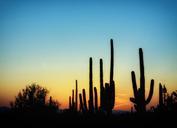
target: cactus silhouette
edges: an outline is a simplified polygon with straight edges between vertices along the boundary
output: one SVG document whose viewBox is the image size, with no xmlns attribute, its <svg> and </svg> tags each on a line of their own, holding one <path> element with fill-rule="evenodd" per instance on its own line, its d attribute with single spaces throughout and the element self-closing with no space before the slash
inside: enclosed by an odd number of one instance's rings
<svg viewBox="0 0 177 128">
<path fill-rule="evenodd" d="M 165 84 L 163 87 L 161 83 L 159 83 L 159 101 L 158 110 L 161 111 L 165 111 L 165 106 L 166 96 L 167 90 L 165 86 Z"/>
<path fill-rule="evenodd" d="M 98 88 L 94 87 L 94 91 L 95 101 L 95 111 L 98 111 L 98 102 L 97 89 Z"/>
<path fill-rule="evenodd" d="M 159 84 L 159 103 L 156 109 L 158 112 L 177 112 L 177 91 L 173 91 L 171 94 L 167 92 L 167 89 L 165 85 L 161 86 L 163 85 L 160 83 Z"/>
<path fill-rule="evenodd" d="M 88 110 L 87 107 L 86 94 L 85 89 L 82 90 L 82 91 L 83 99 L 83 106 L 85 107 L 83 107 L 86 112 Z"/>
<path fill-rule="evenodd" d="M 147 99 L 145 99 L 145 83 L 144 68 L 143 52 L 142 48 L 140 48 L 139 51 L 140 68 L 140 87 L 141 88 L 137 89 L 137 85 L 136 81 L 135 72 L 133 71 L 131 72 L 132 78 L 132 85 L 134 94 L 134 98 L 130 98 L 130 101 L 134 103 L 135 104 L 134 106 L 137 112 L 145 112 L 146 110 L 146 105 L 149 104 L 150 100 L 151 101 L 153 95 L 154 85 L 154 81 L 152 78 L 150 85 L 150 89 L 149 94 Z"/>
<path fill-rule="evenodd" d="M 163 92 L 161 82 L 159 85 L 159 106 L 162 106 L 163 104 Z"/>
<path fill-rule="evenodd" d="M 76 79 L 76 84 L 75 97 L 75 109 L 77 112 L 78 102 L 78 83 Z"/>
<path fill-rule="evenodd" d="M 92 114 L 93 112 L 93 107 L 94 109 L 93 104 L 93 78 L 92 73 L 93 75 L 92 68 L 92 59 L 90 56 L 89 63 L 89 110 Z"/>
<path fill-rule="evenodd" d="M 71 96 L 69 96 L 69 108 L 71 111 L 72 107 Z"/>
<path fill-rule="evenodd" d="M 104 60 L 100 59 L 100 108 L 101 110 L 105 109 L 103 108 L 105 103 L 104 102 L 104 91 L 103 78 L 103 61 Z"/>
<path fill-rule="evenodd" d="M 111 52 L 110 67 L 110 79 L 109 83 L 105 83 L 105 88 L 103 85 L 103 61 L 104 60 L 100 59 L 100 109 L 107 112 L 108 114 L 112 113 L 112 110 L 114 106 L 115 102 L 115 84 L 113 79 L 114 69 L 114 54 L 113 39 L 110 40 Z"/>
<path fill-rule="evenodd" d="M 69 109 L 75 111 L 79 110 L 78 109 L 78 83 L 76 79 L 75 83 L 76 81 L 75 90 L 75 98 L 74 95 L 74 89 L 72 89 L 72 96 L 73 97 L 69 96 Z"/>
<path fill-rule="evenodd" d="M 82 98 L 82 94 L 80 92 L 79 96 L 80 104 L 80 111 L 83 111 L 84 110 Z"/>
<path fill-rule="evenodd" d="M 114 69 L 114 50 L 113 43 L 113 39 L 110 40 L 111 50 L 111 54 L 110 67 L 110 84 L 113 80 L 113 76 L 114 72 L 113 73 Z"/>
<path fill-rule="evenodd" d="M 72 109 L 73 111 L 75 106 L 74 97 L 74 88 L 72 91 Z"/>
<path fill-rule="evenodd" d="M 113 79 L 114 71 L 114 54 L 113 39 L 111 39 L 110 42 L 111 51 L 110 49 L 111 54 L 110 65 L 110 78 L 109 83 L 105 83 L 105 87 L 104 88 L 103 75 L 103 61 L 104 60 L 100 59 L 100 109 L 101 111 L 105 111 L 108 114 L 112 113 L 112 110 L 114 106 L 115 102 L 115 84 Z M 80 104 L 80 110 L 82 109 L 83 113 L 85 111 L 87 111 L 91 113 L 98 111 L 98 98 L 97 89 L 95 86 L 93 89 L 93 78 L 92 63 L 92 59 L 90 56 L 89 61 L 89 92 L 88 109 L 87 107 L 86 94 L 85 89 L 82 90 L 82 94 L 80 96 L 79 94 Z M 74 97 L 74 89 L 72 92 L 72 100 L 71 106 L 73 106 L 74 104 L 76 111 L 77 109 L 77 92 L 78 94 L 77 79 L 76 81 L 76 90 L 75 101 L 73 101 Z M 93 90 L 94 92 L 94 97 L 93 94 Z M 69 101 L 69 105 L 70 103 L 71 101 Z"/>
<path fill-rule="evenodd" d="M 165 86 L 165 84 L 163 87 L 161 83 L 159 83 L 159 105 L 162 106 L 164 105 L 164 103 L 166 96 L 167 90 Z"/>
</svg>

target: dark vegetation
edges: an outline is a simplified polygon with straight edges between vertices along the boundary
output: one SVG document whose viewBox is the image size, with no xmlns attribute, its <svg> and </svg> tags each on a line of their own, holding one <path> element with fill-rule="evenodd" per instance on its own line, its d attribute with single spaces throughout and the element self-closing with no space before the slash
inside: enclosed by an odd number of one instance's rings
<svg viewBox="0 0 177 128">
<path fill-rule="evenodd" d="M 177 113 L 177 91 L 173 91 L 172 93 L 168 93 L 166 86 L 159 83 L 159 104 L 156 106 L 152 106 L 150 110 L 146 110 L 146 105 L 149 104 L 153 96 L 154 84 L 154 79 L 151 80 L 149 93 L 147 99 L 145 96 L 145 81 L 143 52 L 142 48 L 139 49 L 140 71 L 140 85 L 138 89 L 134 70 L 131 72 L 134 97 L 131 97 L 130 100 L 134 105 L 135 111 L 120 113 L 115 113 L 113 110 L 115 102 L 115 92 L 114 71 L 114 52 L 113 41 L 111 38 L 110 44 L 111 48 L 110 71 L 110 77 L 109 82 L 104 83 L 103 74 L 103 61 L 104 60 L 100 59 L 100 105 L 98 105 L 98 95 L 97 88 L 93 86 L 92 58 L 89 59 L 89 96 L 88 101 L 86 95 L 86 90 L 82 88 L 82 92 L 78 92 L 78 83 L 77 79 L 75 89 L 72 90 L 71 96 L 69 96 L 69 108 L 64 110 L 59 109 L 60 104 L 50 96 L 51 97 L 47 98 L 48 90 L 36 84 L 29 85 L 24 89 L 18 93 L 19 94 L 15 97 L 15 101 L 10 103 L 11 107 L 9 110 L 3 111 L 0 112 L 0 116 L 1 124 L 8 128 L 8 126 L 15 127 L 67 127 L 65 126 L 74 127 L 108 127 L 112 128 L 143 127 L 174 127 Z M 133 108 L 130 109 L 133 110 Z"/>
</svg>

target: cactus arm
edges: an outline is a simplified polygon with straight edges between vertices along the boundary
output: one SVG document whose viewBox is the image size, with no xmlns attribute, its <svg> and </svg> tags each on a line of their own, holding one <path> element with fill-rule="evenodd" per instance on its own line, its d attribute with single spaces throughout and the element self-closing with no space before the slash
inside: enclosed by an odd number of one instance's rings
<svg viewBox="0 0 177 128">
<path fill-rule="evenodd" d="M 71 96 L 69 96 L 69 109 L 73 108 L 72 107 L 71 100 Z"/>
<path fill-rule="evenodd" d="M 137 88 L 136 79 L 135 72 L 133 70 L 131 73 L 132 79 L 132 83 L 134 95 L 135 98 L 137 98 L 138 94 Z"/>
<path fill-rule="evenodd" d="M 84 88 L 82 91 L 83 99 L 84 104 L 83 102 L 84 108 L 87 112 L 87 106 L 86 97 L 86 93 Z"/>
<path fill-rule="evenodd" d="M 83 108 L 82 96 L 81 92 L 79 95 L 80 103 L 80 111 L 81 111 L 85 110 Z"/>
<path fill-rule="evenodd" d="M 159 105 L 162 106 L 163 104 L 163 88 L 161 83 L 159 83 Z"/>
<path fill-rule="evenodd" d="M 104 60 L 100 59 L 100 108 L 104 107 L 103 106 L 103 97 L 104 93 L 103 95 L 104 91 L 103 80 L 103 61 Z"/>
<path fill-rule="evenodd" d="M 75 92 L 76 90 L 75 95 L 75 108 L 77 112 L 78 104 L 78 83 L 76 79 L 75 83 L 76 81 L 76 88 Z"/>
<path fill-rule="evenodd" d="M 74 88 L 72 91 L 72 109 L 74 109 L 74 103 L 75 105 L 74 100 Z"/>
<path fill-rule="evenodd" d="M 145 99 L 145 82 L 144 69 L 144 65 L 143 52 L 142 48 L 139 49 L 139 53 L 140 67 L 140 86 L 142 93 L 143 98 Z"/>
<path fill-rule="evenodd" d="M 150 89 L 148 97 L 146 101 L 146 105 L 147 104 L 151 101 L 153 95 L 154 87 L 154 80 L 152 78 L 150 85 Z"/>
<path fill-rule="evenodd" d="M 93 75 L 92 68 L 92 59 L 90 56 L 89 65 L 89 108 L 90 112 L 93 112 L 93 76 L 92 73 Z"/>
<path fill-rule="evenodd" d="M 113 43 L 113 39 L 110 40 L 111 50 L 111 54 L 110 67 L 110 84 L 111 82 L 112 80 L 113 82 L 113 77 L 114 63 L 114 50 Z"/>
<path fill-rule="evenodd" d="M 135 98 L 130 97 L 130 101 L 134 103 L 135 105 L 136 103 L 136 102 Z"/>
<path fill-rule="evenodd" d="M 98 108 L 98 100 L 97 89 L 98 88 L 94 87 L 95 100 L 95 109 L 97 112 Z"/>
</svg>

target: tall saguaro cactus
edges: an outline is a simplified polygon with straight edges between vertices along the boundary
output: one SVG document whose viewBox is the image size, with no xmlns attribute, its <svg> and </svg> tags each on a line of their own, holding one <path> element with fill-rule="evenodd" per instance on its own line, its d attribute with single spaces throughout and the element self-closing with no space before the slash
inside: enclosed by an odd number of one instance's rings
<svg viewBox="0 0 177 128">
<path fill-rule="evenodd" d="M 113 80 L 113 76 L 114 72 L 113 73 L 114 69 L 114 50 L 113 43 L 113 39 L 111 39 L 110 42 L 111 49 L 111 53 L 110 66 L 110 84 Z"/>
<path fill-rule="evenodd" d="M 110 79 L 109 83 L 105 83 L 105 87 L 104 88 L 103 81 L 103 61 L 104 60 L 100 59 L 100 106 L 101 110 L 106 111 L 108 115 L 109 114 L 112 113 L 112 110 L 114 106 L 115 102 L 115 84 L 113 79 L 114 71 L 114 54 L 113 39 L 110 40 L 111 51 L 110 49 L 111 53 L 110 66 Z"/>
<path fill-rule="evenodd" d="M 103 61 L 104 60 L 100 59 L 100 109 L 103 110 L 104 108 L 103 109 L 104 103 L 104 91 L 103 78 Z"/>
<path fill-rule="evenodd" d="M 94 107 L 93 106 L 93 78 L 92 73 L 93 75 L 92 68 L 92 59 L 90 56 L 89 63 L 89 110 L 92 114 L 93 110 Z"/>
<path fill-rule="evenodd" d="M 110 100 L 109 98 L 110 102 L 110 106 L 111 110 L 113 109 L 115 102 L 115 84 L 113 79 L 114 69 L 114 50 L 113 43 L 113 39 L 110 40 L 111 49 L 111 53 L 110 68 Z"/>
<path fill-rule="evenodd" d="M 134 103 L 135 104 L 134 106 L 137 112 L 145 112 L 146 110 L 146 105 L 149 104 L 150 100 L 151 101 L 153 95 L 154 85 L 154 81 L 152 78 L 150 85 L 150 89 L 149 94 L 147 100 L 145 97 L 145 82 L 144 67 L 143 52 L 142 48 L 140 48 L 139 51 L 140 68 L 140 87 L 138 90 L 136 81 L 135 72 L 133 71 L 131 72 L 132 78 L 132 85 L 134 94 L 134 98 L 130 98 L 130 101 Z"/>
</svg>

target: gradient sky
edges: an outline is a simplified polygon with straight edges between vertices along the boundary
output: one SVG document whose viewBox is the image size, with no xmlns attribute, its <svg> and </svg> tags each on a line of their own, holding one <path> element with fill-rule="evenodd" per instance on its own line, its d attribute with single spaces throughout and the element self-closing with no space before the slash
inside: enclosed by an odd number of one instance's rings
<svg viewBox="0 0 177 128">
<path fill-rule="evenodd" d="M 147 95 L 148 94 L 151 78 L 155 79 L 155 94 L 149 106 L 157 104 L 158 88 L 159 81 L 166 85 L 170 93 L 177 88 L 177 0 L 149 0 L 145 1 L 121 0 L 70 0 L 33 0 L 0 0 L 0 106 L 8 105 L 10 101 L 14 100 L 15 95 L 17 95 L 18 91 L 27 85 L 35 82 L 49 89 L 51 95 L 61 103 L 63 108 L 68 107 L 68 96 L 71 95 L 71 89 L 75 87 L 75 79 L 78 79 L 79 89 L 80 92 L 82 88 L 86 88 L 88 95 L 89 75 L 89 57 L 93 57 L 93 65 L 94 85 L 99 89 L 99 58 L 103 58 L 104 68 L 104 75 L 105 83 L 109 78 L 109 67 L 110 51 L 109 42 L 110 38 L 114 38 L 115 60 L 115 68 L 114 76 L 116 84 L 116 102 L 115 109 L 120 109 L 129 110 L 132 105 L 129 100 L 133 93 L 131 79 L 131 71 L 134 70 L 139 80 L 139 63 L 138 48 L 142 47 L 144 51 L 145 70 Z"/>
</svg>

